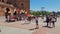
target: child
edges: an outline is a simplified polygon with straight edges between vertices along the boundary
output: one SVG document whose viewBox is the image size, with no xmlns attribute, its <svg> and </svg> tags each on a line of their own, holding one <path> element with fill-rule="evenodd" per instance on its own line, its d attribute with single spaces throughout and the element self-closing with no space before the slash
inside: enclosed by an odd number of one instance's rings
<svg viewBox="0 0 60 34">
<path fill-rule="evenodd" d="M 36 25 L 36 29 L 40 28 L 39 27 L 38 21 L 38 17 L 35 17 Z"/>
</svg>

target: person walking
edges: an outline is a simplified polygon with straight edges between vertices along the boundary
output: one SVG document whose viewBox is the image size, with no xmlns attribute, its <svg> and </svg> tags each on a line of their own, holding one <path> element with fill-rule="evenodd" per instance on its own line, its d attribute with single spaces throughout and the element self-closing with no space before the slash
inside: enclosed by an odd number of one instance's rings
<svg viewBox="0 0 60 34">
<path fill-rule="evenodd" d="M 50 15 L 49 18 L 49 27 L 51 27 L 51 25 L 52 15 Z"/>
<path fill-rule="evenodd" d="M 36 24 L 36 29 L 39 29 L 38 19 L 37 15 L 35 18 Z"/>
<path fill-rule="evenodd" d="M 57 20 L 55 16 L 53 16 L 51 22 L 52 20 L 53 27 L 55 27 L 55 23 Z"/>
<path fill-rule="evenodd" d="M 47 23 L 46 27 L 48 27 L 49 21 L 49 16 L 46 16 L 46 23 Z"/>
</svg>

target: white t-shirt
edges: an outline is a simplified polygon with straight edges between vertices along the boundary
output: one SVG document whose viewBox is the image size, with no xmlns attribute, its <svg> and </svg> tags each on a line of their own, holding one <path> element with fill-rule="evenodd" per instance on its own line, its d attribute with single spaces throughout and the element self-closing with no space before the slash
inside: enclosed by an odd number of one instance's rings
<svg viewBox="0 0 60 34">
<path fill-rule="evenodd" d="M 55 21 L 57 19 L 53 18 L 52 17 L 52 21 Z"/>
</svg>

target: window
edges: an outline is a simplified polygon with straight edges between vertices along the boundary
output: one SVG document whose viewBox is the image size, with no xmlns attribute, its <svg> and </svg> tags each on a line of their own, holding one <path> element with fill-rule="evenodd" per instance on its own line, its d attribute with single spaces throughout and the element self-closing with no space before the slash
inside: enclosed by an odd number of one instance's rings
<svg viewBox="0 0 60 34">
<path fill-rule="evenodd" d="M 23 2 L 24 2 L 24 0 L 20 0 Z"/>
<path fill-rule="evenodd" d="M 20 4 L 23 5 L 23 3 Z"/>
<path fill-rule="evenodd" d="M 21 8 L 24 9 L 24 5 L 25 4 L 21 3 Z"/>
<path fill-rule="evenodd" d="M 4 0 L 1 1 L 4 2 Z"/>
<path fill-rule="evenodd" d="M 7 0 L 8 5 L 9 4 L 10 4 L 14 3 L 10 0 Z"/>
<path fill-rule="evenodd" d="M 16 2 L 13 4 L 16 8 L 17 7 L 17 3 Z"/>
<path fill-rule="evenodd" d="M 16 0 L 12 1 L 15 2 L 16 2 Z"/>
</svg>

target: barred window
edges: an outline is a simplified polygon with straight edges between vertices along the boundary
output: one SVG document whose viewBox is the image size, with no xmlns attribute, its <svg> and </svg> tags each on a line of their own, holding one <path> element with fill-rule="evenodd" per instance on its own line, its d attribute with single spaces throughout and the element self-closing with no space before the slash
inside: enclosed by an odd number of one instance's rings
<svg viewBox="0 0 60 34">
<path fill-rule="evenodd" d="M 1 1 L 4 2 L 4 0 Z"/>
<path fill-rule="evenodd" d="M 24 8 L 24 4 L 22 2 L 21 4 L 22 10 Z"/>
</svg>

